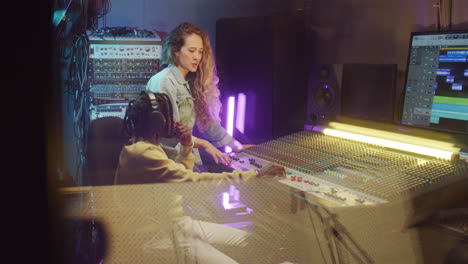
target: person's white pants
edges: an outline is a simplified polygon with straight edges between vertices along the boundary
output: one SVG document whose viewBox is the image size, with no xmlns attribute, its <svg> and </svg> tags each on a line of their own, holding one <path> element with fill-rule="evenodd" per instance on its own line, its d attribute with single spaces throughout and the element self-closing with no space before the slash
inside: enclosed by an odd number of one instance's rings
<svg viewBox="0 0 468 264">
<path fill-rule="evenodd" d="M 182 253 L 179 259 L 184 259 L 185 264 L 191 263 L 204 264 L 231 264 L 239 263 L 212 246 L 212 244 L 227 245 L 237 247 L 246 247 L 249 233 L 245 231 L 229 227 L 221 224 L 211 223 L 193 219 L 190 217 L 184 217 L 184 219 L 174 224 L 174 238 L 178 252 Z"/>
</svg>

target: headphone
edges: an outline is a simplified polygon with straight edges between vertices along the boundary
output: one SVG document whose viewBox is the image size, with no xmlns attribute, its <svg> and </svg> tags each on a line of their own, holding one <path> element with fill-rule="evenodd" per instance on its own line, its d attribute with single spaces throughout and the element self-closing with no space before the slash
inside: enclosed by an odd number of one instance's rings
<svg viewBox="0 0 468 264">
<path fill-rule="evenodd" d="M 174 127 L 173 110 L 171 102 L 169 98 L 166 94 L 142 91 L 138 97 L 130 102 L 124 117 L 124 126 L 126 131 L 129 136 L 138 136 L 143 137 L 152 135 L 153 133 L 157 133 L 162 137 L 172 137 Z M 134 105 L 138 102 L 138 106 Z"/>
<path fill-rule="evenodd" d="M 146 93 L 151 103 L 152 111 L 150 115 L 149 126 L 151 130 L 157 132 L 163 137 L 172 137 L 173 133 L 174 124 L 173 115 L 173 110 L 171 102 L 167 94 L 159 93 L 155 93 L 148 91 Z"/>
</svg>

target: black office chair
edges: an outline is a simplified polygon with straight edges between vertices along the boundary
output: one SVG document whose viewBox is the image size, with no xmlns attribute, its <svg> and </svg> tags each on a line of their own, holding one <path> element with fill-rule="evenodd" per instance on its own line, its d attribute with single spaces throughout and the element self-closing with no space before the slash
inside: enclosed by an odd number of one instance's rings
<svg viewBox="0 0 468 264">
<path fill-rule="evenodd" d="M 123 118 L 110 116 L 108 117 L 99 118 L 92 121 L 88 133 L 87 160 L 87 168 L 88 182 L 90 186 L 113 185 L 114 183 L 114 178 L 116 167 L 117 169 L 119 155 L 122 148 L 128 139 L 124 131 Z"/>
</svg>

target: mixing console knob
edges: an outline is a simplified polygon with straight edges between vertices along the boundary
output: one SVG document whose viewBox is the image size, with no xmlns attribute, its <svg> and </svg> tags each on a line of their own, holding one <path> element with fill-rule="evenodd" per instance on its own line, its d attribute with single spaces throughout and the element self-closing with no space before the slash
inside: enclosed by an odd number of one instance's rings
<svg viewBox="0 0 468 264">
<path fill-rule="evenodd" d="M 355 201 L 359 203 L 364 204 L 365 202 L 365 200 L 358 198 L 356 198 Z"/>
</svg>

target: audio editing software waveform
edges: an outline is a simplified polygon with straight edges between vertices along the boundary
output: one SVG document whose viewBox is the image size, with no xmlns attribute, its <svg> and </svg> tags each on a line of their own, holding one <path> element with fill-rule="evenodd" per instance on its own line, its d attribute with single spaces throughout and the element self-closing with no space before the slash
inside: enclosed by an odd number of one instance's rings
<svg viewBox="0 0 468 264">
<path fill-rule="evenodd" d="M 303 131 L 263 143 L 239 153 L 232 157 L 234 166 L 243 169 L 258 169 L 270 163 L 278 164 L 287 168 L 287 179 L 281 181 L 286 184 L 311 193 L 319 197 L 341 205 L 376 204 L 396 200 L 403 195 L 417 194 L 428 190 L 431 185 L 435 185 L 454 178 L 465 177 L 468 172 L 468 164 L 462 161 L 456 162 L 422 156 L 413 155 L 408 153 L 395 151 L 378 146 L 329 136 L 310 131 Z"/>
</svg>

